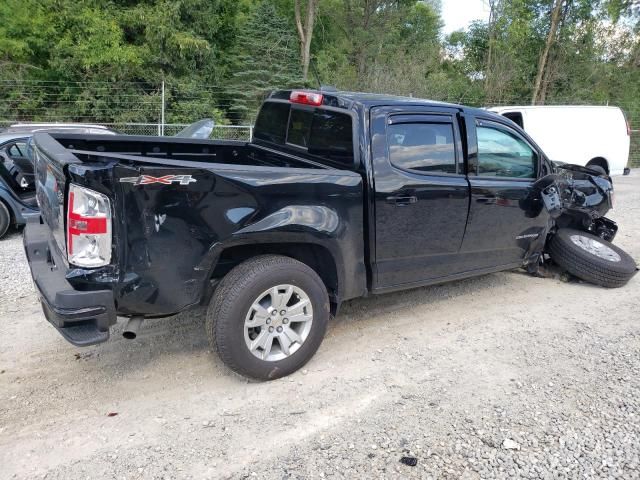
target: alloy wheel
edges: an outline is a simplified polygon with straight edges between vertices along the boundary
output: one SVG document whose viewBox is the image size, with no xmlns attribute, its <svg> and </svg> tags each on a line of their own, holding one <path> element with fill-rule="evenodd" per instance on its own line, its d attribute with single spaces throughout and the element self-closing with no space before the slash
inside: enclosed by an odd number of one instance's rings
<svg viewBox="0 0 640 480">
<path fill-rule="evenodd" d="M 287 284 L 283 284 L 272 287 L 260 294 L 253 302 L 246 316 L 244 324 L 244 335 L 246 346 L 254 356 L 264 361 L 277 361 L 285 359 L 293 354 L 304 344 L 311 330 L 313 319 L 313 310 L 309 296 L 299 287 Z"/>
</svg>

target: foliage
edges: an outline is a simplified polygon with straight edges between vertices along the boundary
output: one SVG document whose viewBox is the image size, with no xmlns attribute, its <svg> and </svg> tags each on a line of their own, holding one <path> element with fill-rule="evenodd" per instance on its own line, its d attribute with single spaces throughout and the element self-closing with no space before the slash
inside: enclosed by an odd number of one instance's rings
<svg viewBox="0 0 640 480">
<path fill-rule="evenodd" d="M 300 46 L 294 18 L 295 0 L 2 0 L 0 8 L 0 119 L 26 119 L 89 120 L 101 122 L 159 121 L 161 84 L 164 80 L 168 122 L 184 122 L 211 115 L 221 122 L 250 122 L 261 99 L 269 89 L 302 85 Z M 320 0 L 311 45 L 312 63 L 307 85 L 317 86 L 318 81 L 344 89 L 382 92 L 427 97 L 476 105 L 530 102 L 540 57 L 550 30 L 550 15 L 554 0 L 490 0 L 494 12 L 490 22 L 475 22 L 464 30 L 443 37 L 439 0 Z M 640 12 L 635 1 L 626 0 L 564 0 L 561 20 L 544 66 L 541 96 L 544 102 L 617 103 L 625 106 L 633 122 L 640 123 Z"/>
<path fill-rule="evenodd" d="M 252 9 L 247 20 L 240 30 L 235 48 L 231 51 L 232 61 L 231 74 L 227 81 L 226 91 L 229 107 L 228 112 L 232 119 L 239 121 L 252 116 L 267 93 L 273 89 L 290 87 L 302 85 L 302 72 L 299 60 L 298 40 L 295 33 L 287 19 L 281 16 L 271 2 L 261 1 Z"/>
<path fill-rule="evenodd" d="M 5 0 L 0 6 L 0 63 L 2 67 L 0 79 L 7 86 L 20 85 L 24 88 L 6 88 L 0 91 L 0 118 L 71 118 L 101 121 L 145 121 L 158 119 L 161 80 L 180 85 L 168 93 L 169 104 L 176 98 L 188 97 L 211 115 L 216 115 L 220 94 L 215 92 L 195 93 L 199 85 L 211 85 L 225 77 L 229 63 L 224 53 L 235 41 L 237 8 L 235 0 L 149 0 L 145 2 L 120 2 L 56 0 Z M 169 121 L 182 121 L 190 119 L 193 112 L 182 112 L 178 109 Z"/>
</svg>

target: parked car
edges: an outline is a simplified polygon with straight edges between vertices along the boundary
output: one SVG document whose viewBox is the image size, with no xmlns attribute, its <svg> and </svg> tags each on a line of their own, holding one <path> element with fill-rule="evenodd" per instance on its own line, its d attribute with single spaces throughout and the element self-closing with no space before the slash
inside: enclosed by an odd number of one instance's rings
<svg viewBox="0 0 640 480">
<path fill-rule="evenodd" d="M 13 124 L 0 133 L 0 239 L 4 236 L 11 225 L 24 225 L 29 217 L 38 216 L 38 211 L 36 199 L 33 162 L 29 154 L 30 147 L 29 142 L 35 132 L 45 132 L 107 134 L 116 135 L 113 131 L 99 125 L 65 123 L 37 124 L 30 123 L 28 124 Z"/>
<path fill-rule="evenodd" d="M 34 133 L 39 131 L 60 132 L 92 134 L 100 134 L 115 135 L 116 132 L 103 125 L 94 124 L 72 123 L 52 122 L 54 123 L 19 123 L 13 124 L 6 128 L 2 133 Z"/>
<path fill-rule="evenodd" d="M 618 226 L 604 216 L 612 205 L 613 184 L 606 178 L 580 166 L 554 167 L 534 141 L 508 119 L 484 110 L 417 99 L 367 94 L 307 91 L 275 91 L 264 103 L 258 115 L 252 142 L 153 137 L 35 134 L 36 182 L 42 220 L 28 223 L 24 236 L 25 250 L 46 318 L 72 344 L 83 346 L 107 341 L 117 316 L 129 317 L 124 336 L 134 338 L 143 319 L 167 316 L 207 304 L 206 332 L 212 346 L 232 370 L 256 379 L 274 379 L 294 372 L 311 358 L 323 339 L 330 315 L 336 315 L 343 300 L 523 267 L 535 273 L 548 255 L 575 275 L 607 287 L 623 286 L 635 272 L 634 260 L 612 243 Z"/>
<path fill-rule="evenodd" d="M 586 166 L 606 175 L 620 175 L 629 173 L 628 165 L 631 132 L 630 127 L 623 111 L 619 107 L 599 106 L 502 106 L 488 109 L 510 119 L 527 132 L 540 146 L 552 161 Z"/>
<path fill-rule="evenodd" d="M 39 213 L 36 200 L 35 185 L 33 181 L 33 163 L 26 158 L 27 140 L 23 134 L 0 134 L 0 239 L 4 236 L 12 224 L 24 225 L 29 217 L 38 217 Z"/>
</svg>

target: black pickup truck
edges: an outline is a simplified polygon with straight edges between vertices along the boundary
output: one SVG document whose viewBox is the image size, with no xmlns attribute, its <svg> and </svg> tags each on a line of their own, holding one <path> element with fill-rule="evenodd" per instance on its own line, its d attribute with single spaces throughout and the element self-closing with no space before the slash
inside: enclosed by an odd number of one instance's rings
<svg viewBox="0 0 640 480">
<path fill-rule="evenodd" d="M 27 225 L 24 235 L 25 249 L 46 318 L 71 343 L 81 346 L 107 341 L 118 316 L 130 318 L 124 336 L 134 337 L 142 319 L 167 316 L 208 304 L 206 330 L 211 343 L 226 364 L 239 373 L 258 379 L 275 379 L 302 367 L 320 346 L 329 319 L 347 299 L 523 267 L 535 273 L 549 257 L 577 276 L 608 287 L 623 286 L 636 271 L 634 260 L 611 243 L 618 227 L 603 215 L 612 207 L 613 189 L 609 179 L 583 167 L 554 167 L 527 134 L 507 119 L 484 110 L 417 99 L 366 94 L 301 90 L 272 92 L 260 110 L 251 143 L 150 137 L 36 134 L 34 154 L 40 219 Z"/>
</svg>

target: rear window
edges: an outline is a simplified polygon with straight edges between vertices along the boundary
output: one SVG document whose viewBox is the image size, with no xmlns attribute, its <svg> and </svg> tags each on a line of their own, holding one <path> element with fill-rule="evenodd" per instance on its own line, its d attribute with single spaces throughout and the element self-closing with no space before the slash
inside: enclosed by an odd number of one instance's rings
<svg viewBox="0 0 640 480">
<path fill-rule="evenodd" d="M 306 148 L 308 147 L 310 129 L 313 117 L 313 112 L 306 110 L 296 109 L 292 109 L 290 114 L 288 134 L 287 135 L 287 143 Z"/>
<path fill-rule="evenodd" d="M 284 103 L 268 102 L 264 103 L 256 120 L 254 136 L 258 139 L 280 144 L 284 143 L 286 136 L 286 132 L 290 106 Z"/>
<path fill-rule="evenodd" d="M 289 103 L 266 102 L 263 106 L 256 122 L 254 135 L 256 139 L 278 144 L 286 144 L 305 149 L 309 154 L 322 157 L 340 165 L 351 167 L 354 163 L 352 118 L 349 114 L 321 108 L 303 108 L 291 107 Z"/>
<path fill-rule="evenodd" d="M 333 160 L 350 166 L 354 163 L 353 152 L 353 138 L 352 119 L 350 115 L 326 110 L 317 109 L 314 115 L 310 131 L 309 148 L 308 146 L 309 153 L 316 155 L 324 156 Z"/>
</svg>

